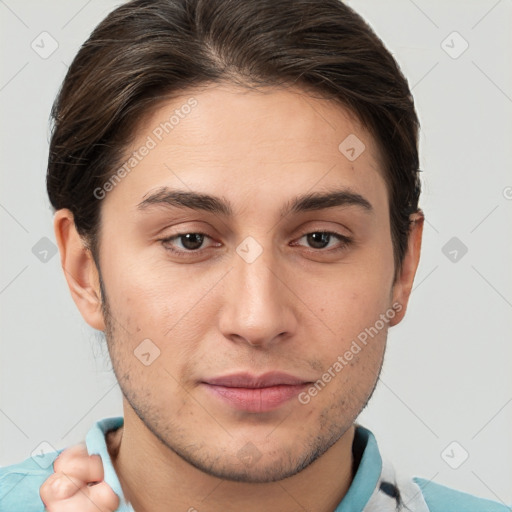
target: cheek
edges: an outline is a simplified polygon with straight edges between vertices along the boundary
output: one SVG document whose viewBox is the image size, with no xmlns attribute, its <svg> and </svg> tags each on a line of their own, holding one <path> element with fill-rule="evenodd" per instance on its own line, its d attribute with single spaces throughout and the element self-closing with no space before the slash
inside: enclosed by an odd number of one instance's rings
<svg viewBox="0 0 512 512">
<path fill-rule="evenodd" d="M 381 268 L 377 261 L 370 265 L 355 265 L 339 266 L 335 274 L 327 275 L 313 283 L 311 279 L 304 281 L 303 285 L 297 290 L 297 295 L 304 298 L 311 311 L 317 314 L 327 333 L 336 336 L 341 340 L 354 337 L 361 331 L 373 325 L 390 306 L 390 301 L 392 286 L 393 269 L 391 264 L 388 270 Z"/>
<path fill-rule="evenodd" d="M 214 310 L 217 305 L 212 303 L 210 291 L 222 276 L 221 272 L 211 271 L 202 275 L 190 271 L 185 265 L 173 268 L 167 262 L 144 261 L 141 257 L 131 258 L 125 254 L 105 261 L 104 280 L 113 326 L 117 351 L 122 351 L 128 358 L 146 338 L 151 340 L 161 353 L 160 362 L 165 361 L 167 365 L 177 367 L 193 359 L 199 343 L 213 323 Z"/>
<path fill-rule="evenodd" d="M 304 283 L 296 294 L 304 298 L 309 310 L 305 312 L 311 321 L 303 323 L 303 327 L 309 331 L 305 338 L 315 340 L 314 347 L 304 347 L 311 359 L 317 361 L 323 372 L 331 372 L 325 376 L 326 380 L 331 379 L 336 382 L 329 386 L 330 392 L 324 396 L 334 400 L 339 392 L 343 395 L 350 390 L 350 396 L 364 398 L 375 382 L 379 372 L 384 352 L 389 324 L 395 313 L 390 307 L 390 302 L 393 274 L 392 250 L 390 245 L 385 250 L 361 252 L 358 258 L 337 267 L 336 271 L 322 276 L 296 281 Z"/>
<path fill-rule="evenodd" d="M 176 272 L 172 273 L 165 266 L 146 257 L 143 253 L 132 254 L 128 251 L 121 251 L 114 249 L 110 252 L 111 257 L 105 257 L 103 277 L 111 310 L 119 315 L 119 321 L 123 321 L 128 333 L 153 330 L 160 325 L 164 334 L 169 328 L 169 324 L 184 306 L 183 296 L 187 293 L 175 293 L 183 288 L 183 282 L 178 282 Z M 109 253 L 109 248 L 106 243 L 105 254 Z M 168 320 L 162 325 L 164 319 Z"/>
</svg>

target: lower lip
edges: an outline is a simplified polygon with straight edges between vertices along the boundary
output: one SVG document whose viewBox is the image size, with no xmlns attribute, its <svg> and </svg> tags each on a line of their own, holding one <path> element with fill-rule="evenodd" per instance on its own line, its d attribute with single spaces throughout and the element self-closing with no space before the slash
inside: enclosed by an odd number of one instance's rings
<svg viewBox="0 0 512 512">
<path fill-rule="evenodd" d="M 220 399 L 228 403 L 235 408 L 249 412 L 265 412 L 273 410 L 279 407 L 297 395 L 306 388 L 308 384 L 292 385 L 282 385 L 260 388 L 238 388 L 213 385 L 205 383 L 206 388 Z"/>
</svg>

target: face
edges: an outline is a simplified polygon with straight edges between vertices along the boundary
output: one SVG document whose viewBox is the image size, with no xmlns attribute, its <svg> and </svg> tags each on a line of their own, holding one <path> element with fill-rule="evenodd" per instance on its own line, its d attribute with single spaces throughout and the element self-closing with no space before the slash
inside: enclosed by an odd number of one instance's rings
<svg viewBox="0 0 512 512">
<path fill-rule="evenodd" d="M 114 370 L 127 402 L 150 431 L 169 448 L 203 471 L 223 478 L 251 482 L 271 481 L 296 474 L 330 448 L 352 425 L 373 391 L 382 363 L 388 327 L 397 322 L 398 313 L 404 306 L 395 278 L 387 190 L 376 142 L 355 118 L 337 104 L 307 96 L 303 91 L 292 89 L 248 90 L 225 85 L 190 92 L 159 107 L 139 128 L 131 148 L 138 156 L 102 198 L 99 259 L 104 297 L 105 328 Z M 99 329 L 102 321 L 87 320 Z"/>
</svg>

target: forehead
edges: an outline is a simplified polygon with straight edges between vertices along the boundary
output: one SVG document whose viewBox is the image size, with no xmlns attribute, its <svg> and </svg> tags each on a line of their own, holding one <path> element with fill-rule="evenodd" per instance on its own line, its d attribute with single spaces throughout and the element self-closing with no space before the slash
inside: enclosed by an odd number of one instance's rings
<svg viewBox="0 0 512 512">
<path fill-rule="evenodd" d="M 199 89 L 191 89 L 182 95 L 162 103 L 149 115 L 144 118 L 137 130 L 139 135 L 143 136 L 151 134 L 156 140 L 170 146 L 174 144 L 184 151 L 192 147 L 195 154 L 206 153 L 210 155 L 221 154 L 223 161 L 231 155 L 259 155 L 264 159 L 261 149 L 267 148 L 270 152 L 278 151 L 282 157 L 287 153 L 291 161 L 303 160 L 305 157 L 323 155 L 339 156 L 339 143 L 351 134 L 363 139 L 367 149 L 377 158 L 378 152 L 373 139 L 354 114 L 338 102 L 321 98 L 296 87 L 270 87 L 250 89 L 228 84 L 218 84 Z M 199 137 L 202 143 L 200 147 L 196 147 Z"/>
<path fill-rule="evenodd" d="M 347 109 L 332 100 L 319 99 L 297 88 L 277 88 L 249 89 L 225 84 L 185 91 L 182 95 L 163 102 L 146 117 L 137 128 L 135 137 L 126 154 L 126 162 L 133 161 L 128 175 L 111 195 L 129 194 L 131 202 L 138 202 L 147 193 L 162 186 L 228 195 L 238 194 L 245 200 L 256 199 L 255 190 L 263 189 L 268 198 L 334 187 L 360 188 L 370 195 L 386 194 L 378 149 L 373 137 Z"/>
</svg>

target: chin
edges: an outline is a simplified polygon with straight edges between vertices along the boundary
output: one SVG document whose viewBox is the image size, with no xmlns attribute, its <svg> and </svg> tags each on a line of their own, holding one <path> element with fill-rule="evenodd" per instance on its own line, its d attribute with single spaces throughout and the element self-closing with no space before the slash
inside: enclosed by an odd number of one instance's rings
<svg viewBox="0 0 512 512">
<path fill-rule="evenodd" d="M 280 481 L 298 474 L 320 457 L 329 448 L 324 444 L 318 447 L 311 446 L 309 450 L 302 453 L 291 453 L 288 447 L 280 453 L 278 449 L 272 449 L 273 457 L 267 453 L 260 453 L 254 444 L 249 442 L 236 452 L 230 455 L 226 455 L 226 451 L 219 453 L 210 453 L 205 457 L 203 451 L 201 459 L 194 454 L 177 453 L 187 462 L 204 473 L 214 477 L 229 481 L 254 484 L 259 483 L 268 483 Z"/>
<path fill-rule="evenodd" d="M 298 473 L 303 469 L 302 466 L 291 468 L 283 465 L 275 461 L 262 465 L 261 462 L 257 462 L 254 467 L 247 467 L 241 468 L 240 465 L 228 466 L 209 466 L 200 464 L 196 464 L 192 461 L 189 461 L 198 469 L 209 475 L 223 480 L 241 483 L 259 484 L 268 483 L 283 480 Z"/>
</svg>

